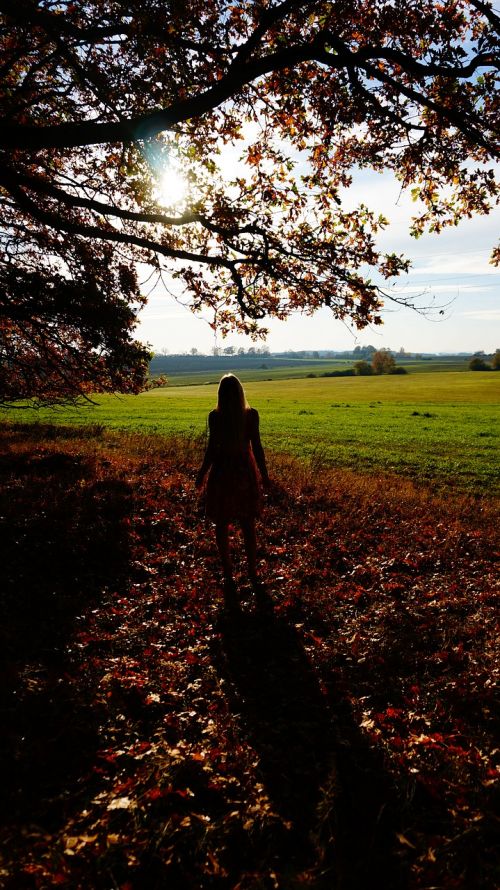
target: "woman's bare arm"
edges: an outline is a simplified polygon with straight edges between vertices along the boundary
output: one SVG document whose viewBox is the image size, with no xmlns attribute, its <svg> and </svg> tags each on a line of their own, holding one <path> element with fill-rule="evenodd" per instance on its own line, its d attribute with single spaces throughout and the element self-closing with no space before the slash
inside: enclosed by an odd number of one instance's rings
<svg viewBox="0 0 500 890">
<path fill-rule="evenodd" d="M 267 487 L 270 483 L 263 446 L 262 445 L 260 437 L 259 422 L 259 416 L 257 410 L 252 409 L 252 417 L 251 434 L 250 438 L 252 446 L 253 453 L 262 478 L 263 484 Z"/>
</svg>

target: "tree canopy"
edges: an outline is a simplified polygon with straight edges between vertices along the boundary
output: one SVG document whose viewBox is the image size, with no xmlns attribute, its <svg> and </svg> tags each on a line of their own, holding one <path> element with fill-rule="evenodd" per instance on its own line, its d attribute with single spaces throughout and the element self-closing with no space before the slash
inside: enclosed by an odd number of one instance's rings
<svg viewBox="0 0 500 890">
<path fill-rule="evenodd" d="M 394 357 L 388 349 L 382 349 L 374 352 L 371 359 L 373 371 L 376 374 L 388 374 L 393 373 L 396 367 L 396 363 Z"/>
<path fill-rule="evenodd" d="M 373 272 L 388 278 L 409 268 L 405 257 L 378 251 L 375 236 L 386 220 L 364 205 L 348 211 L 340 198 L 356 169 L 392 170 L 426 207 L 413 224 L 414 234 L 457 223 L 464 216 L 488 212 L 499 198 L 494 166 L 499 154 L 500 19 L 485 0 L 249 0 L 240 4 L 223 0 L 137 0 L 131 3 L 0 0 L 0 166 L 2 305 L 1 338 L 3 399 L 33 395 L 32 367 L 43 364 L 55 398 L 109 388 L 137 391 L 146 373 L 147 351 L 132 338 L 140 296 L 135 274 L 138 264 L 150 264 L 158 275 L 176 276 L 194 311 L 209 308 L 222 334 L 235 329 L 257 336 L 266 317 L 284 318 L 295 309 L 311 312 L 323 306 L 359 327 L 379 322 L 385 293 L 369 279 Z M 182 203 L 158 192 L 159 177 L 180 169 L 188 190 Z M 228 180 L 225 148 L 234 144 L 246 163 Z"/>
</svg>

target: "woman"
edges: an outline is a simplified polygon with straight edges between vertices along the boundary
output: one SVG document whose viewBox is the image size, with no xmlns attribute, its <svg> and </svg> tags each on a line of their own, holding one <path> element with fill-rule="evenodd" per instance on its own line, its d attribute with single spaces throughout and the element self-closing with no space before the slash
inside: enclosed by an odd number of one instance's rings
<svg viewBox="0 0 500 890">
<path fill-rule="evenodd" d="M 269 487 L 269 478 L 259 432 L 259 416 L 257 411 L 248 405 L 241 382 L 233 374 L 226 374 L 219 383 L 217 407 L 209 413 L 209 440 L 203 462 L 196 478 L 196 486 L 200 488 L 208 471 L 206 513 L 216 523 L 216 541 L 222 564 L 226 590 L 234 587 L 229 539 L 229 526 L 235 520 L 239 520 L 242 530 L 250 578 L 253 584 L 257 585 L 255 518 L 260 514 L 260 495 L 256 465 L 259 469 L 264 487 Z"/>
</svg>

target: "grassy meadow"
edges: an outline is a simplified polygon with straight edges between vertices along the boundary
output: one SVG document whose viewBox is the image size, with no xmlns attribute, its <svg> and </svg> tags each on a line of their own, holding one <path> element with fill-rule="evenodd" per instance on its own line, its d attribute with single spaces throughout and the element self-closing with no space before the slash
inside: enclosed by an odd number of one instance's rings
<svg viewBox="0 0 500 890">
<path fill-rule="evenodd" d="M 153 377 L 161 375 L 166 376 L 171 385 L 180 386 L 207 385 L 216 384 L 223 373 L 232 372 L 236 373 L 243 383 L 280 381 L 308 377 L 321 377 L 332 372 L 341 372 L 352 368 L 353 360 L 345 358 L 331 359 L 291 359 L 263 356 L 250 363 L 246 360 L 244 365 L 239 364 L 242 360 L 237 356 L 233 357 L 224 356 L 216 358 L 217 366 L 197 370 L 195 363 L 189 370 L 184 366 L 190 361 L 181 363 L 173 358 L 170 363 L 166 357 L 163 368 L 159 359 L 157 364 L 151 364 L 151 373 Z M 398 364 L 410 372 L 427 373 L 435 371 L 463 371 L 467 369 L 467 361 L 457 357 L 398 360 Z"/>
<path fill-rule="evenodd" d="M 489 372 L 465 372 L 421 365 L 400 376 L 328 378 L 314 377 L 244 381 L 248 400 L 260 413 L 262 439 L 267 451 L 285 453 L 308 460 L 314 469 L 332 466 L 359 472 L 403 475 L 419 482 L 485 494 L 498 491 L 500 375 Z M 61 408 L 3 415 L 7 418 L 66 424 L 98 424 L 108 428 L 165 435 L 180 435 L 199 440 L 200 447 L 206 435 L 206 416 L 217 400 L 215 380 L 205 385 L 171 385 L 136 396 L 97 396 L 95 406 L 87 405 L 80 408 Z"/>
</svg>

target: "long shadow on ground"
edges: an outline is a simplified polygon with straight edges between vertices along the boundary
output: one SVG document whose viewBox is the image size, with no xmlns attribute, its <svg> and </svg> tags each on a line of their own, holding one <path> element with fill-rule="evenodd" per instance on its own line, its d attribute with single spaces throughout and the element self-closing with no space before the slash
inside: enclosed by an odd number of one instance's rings
<svg viewBox="0 0 500 890">
<path fill-rule="evenodd" d="M 275 809 L 290 825 L 290 830 L 275 851 L 276 859 L 288 864 L 290 875 L 307 877 L 308 886 L 346 890 L 364 890 L 369 886 L 403 890 L 407 884 L 404 867 L 392 854 L 397 823 L 396 796 L 382 764 L 368 748 L 343 696 L 322 688 L 308 658 L 298 630 L 292 621 L 275 614 L 270 596 L 262 594 L 254 611 L 232 609 L 221 623 L 222 639 L 219 663 L 221 673 L 230 685 L 233 711 L 241 715 L 242 729 L 257 752 L 262 781 Z"/>
<path fill-rule="evenodd" d="M 97 746 L 97 712 L 85 698 L 84 689 L 74 689 L 66 643 L 84 609 L 110 584 L 115 591 L 127 572 L 129 555 L 126 523 L 130 494 L 126 484 L 118 479 L 97 480 L 87 460 L 55 450 L 48 454 L 35 452 L 31 454 L 0 454 L 0 529 L 2 580 L 0 599 L 2 618 L 0 634 L 0 721 L 3 728 L 0 744 L 0 784 L 2 788 L 2 805 L 11 820 L 22 825 L 41 825 L 50 832 L 66 814 L 66 807 L 77 804 L 80 792 L 77 786 Z"/>
</svg>

